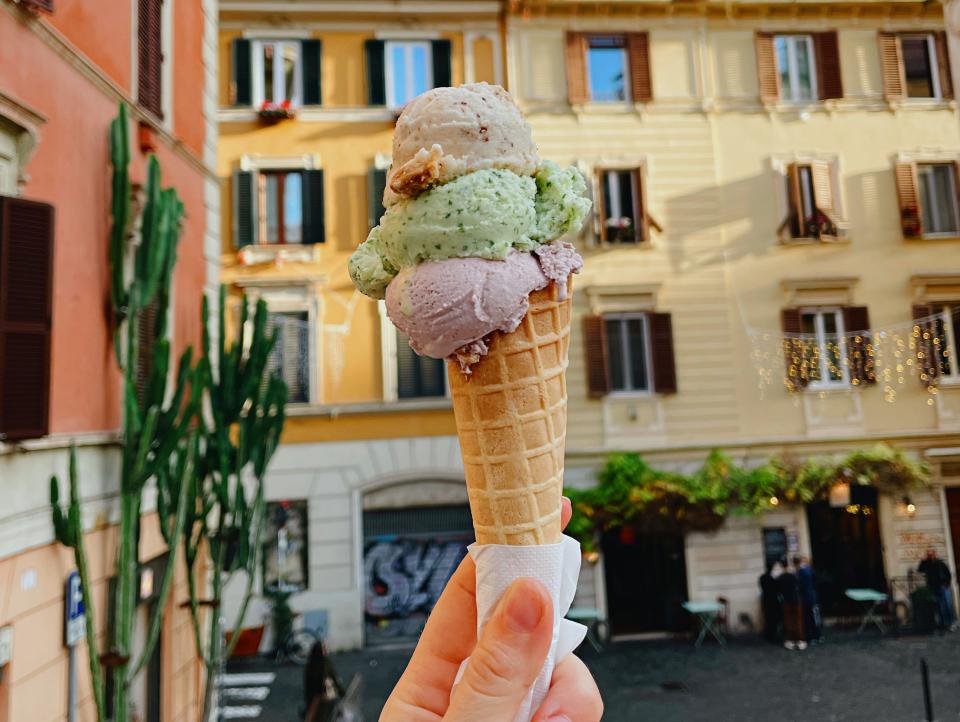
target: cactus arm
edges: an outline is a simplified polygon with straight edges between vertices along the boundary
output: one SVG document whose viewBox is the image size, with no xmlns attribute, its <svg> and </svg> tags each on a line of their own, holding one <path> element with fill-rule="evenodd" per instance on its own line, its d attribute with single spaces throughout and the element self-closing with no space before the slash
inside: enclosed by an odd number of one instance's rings
<svg viewBox="0 0 960 722">
<path fill-rule="evenodd" d="M 180 469 L 179 492 L 176 510 L 176 516 L 168 547 L 169 561 L 163 575 L 155 608 L 150 623 L 148 636 L 140 658 L 128 674 L 127 679 L 129 682 L 140 673 L 152 655 L 158 640 L 166 604 L 169 595 L 176 566 L 176 560 L 187 515 L 189 486 L 184 475 L 193 473 L 193 465 L 196 457 L 198 437 L 193 433 L 186 449 L 181 452 L 186 459 Z M 164 526 L 167 521 L 162 518 L 158 521 Z"/>
<path fill-rule="evenodd" d="M 253 531 L 253 547 L 254 553 L 248 566 L 246 585 L 241 606 L 234 621 L 230 641 L 224 651 L 223 659 L 228 659 L 232 654 L 239 639 L 239 634 L 251 600 L 254 581 L 256 577 L 256 572 L 259 566 L 262 550 L 262 534 L 266 515 L 265 510 L 266 506 L 263 491 L 263 483 L 262 479 L 258 482 L 259 486 L 253 513 L 254 517 L 251 524 Z"/>
<path fill-rule="evenodd" d="M 92 591 L 92 585 L 82 524 L 82 516 L 79 491 L 79 483 L 76 466 L 76 447 L 71 445 L 69 460 L 70 499 L 69 504 L 68 520 L 73 538 L 74 555 L 80 580 L 83 599 L 89 664 L 94 697 L 98 720 L 106 720 L 104 701 L 104 688 L 102 668 L 100 664 L 96 633 L 96 615 Z"/>
<path fill-rule="evenodd" d="M 118 117 L 111 122 L 110 136 L 111 163 L 113 168 L 112 193 L 112 220 L 109 243 L 109 254 L 111 270 L 111 301 L 118 323 L 125 317 L 128 299 L 124 276 L 123 259 L 125 243 L 130 224 L 130 208 L 131 188 L 129 174 L 129 149 L 127 112 L 125 104 L 120 103 Z M 120 345 L 115 343 L 115 350 L 119 356 Z"/>
</svg>

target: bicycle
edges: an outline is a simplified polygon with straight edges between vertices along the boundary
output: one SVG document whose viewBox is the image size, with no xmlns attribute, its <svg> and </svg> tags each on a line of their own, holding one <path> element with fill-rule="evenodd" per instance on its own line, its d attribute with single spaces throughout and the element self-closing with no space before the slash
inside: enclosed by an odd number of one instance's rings
<svg viewBox="0 0 960 722">
<path fill-rule="evenodd" d="M 292 629 L 275 649 L 276 662 L 281 663 L 289 661 L 303 667 L 309 659 L 311 648 L 322 639 L 316 630 L 304 627 L 299 629 Z"/>
</svg>

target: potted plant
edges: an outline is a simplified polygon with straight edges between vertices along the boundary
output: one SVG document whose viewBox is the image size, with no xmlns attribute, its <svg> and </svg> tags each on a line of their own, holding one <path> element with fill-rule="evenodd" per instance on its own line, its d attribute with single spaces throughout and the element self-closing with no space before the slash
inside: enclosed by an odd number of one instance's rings
<svg viewBox="0 0 960 722">
<path fill-rule="evenodd" d="M 284 120 L 293 118 L 296 115 L 288 99 L 278 103 L 268 101 L 264 101 L 259 108 L 258 113 L 261 120 L 268 123 L 275 123 Z"/>
</svg>

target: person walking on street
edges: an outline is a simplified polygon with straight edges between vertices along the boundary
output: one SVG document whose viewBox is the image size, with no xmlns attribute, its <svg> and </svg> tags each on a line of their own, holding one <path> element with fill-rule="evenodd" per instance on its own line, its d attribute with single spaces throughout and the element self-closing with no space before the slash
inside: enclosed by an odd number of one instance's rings
<svg viewBox="0 0 960 722">
<path fill-rule="evenodd" d="M 788 565 L 784 559 L 785 571 L 778 577 L 778 584 L 783 602 L 784 648 L 792 650 L 805 650 L 807 646 L 804 631 L 803 608 L 801 601 L 799 582 L 794 569 Z"/>
<path fill-rule="evenodd" d="M 783 622 L 783 611 L 778 579 L 783 574 L 783 567 L 778 560 L 767 566 L 766 572 L 758 579 L 761 590 L 761 602 L 764 622 L 763 637 L 767 642 L 776 643 L 780 642 L 780 628 Z"/>
<path fill-rule="evenodd" d="M 338 677 L 322 640 L 318 640 L 312 648 L 304 673 L 304 697 L 305 709 L 304 718 L 305 722 L 331 722 L 335 707 L 344 694 L 344 688 Z"/>
<path fill-rule="evenodd" d="M 814 571 L 807 558 L 798 556 L 793 559 L 798 582 L 807 642 L 821 641 L 822 635 L 820 613 L 815 583 L 815 576 Z"/>
<path fill-rule="evenodd" d="M 952 578 L 951 572 L 945 562 L 938 557 L 935 549 L 928 549 L 926 557 L 918 566 L 918 571 L 925 575 L 927 588 L 932 592 L 937 601 L 941 629 L 952 631 L 957 627 L 953 609 L 951 584 Z"/>
</svg>

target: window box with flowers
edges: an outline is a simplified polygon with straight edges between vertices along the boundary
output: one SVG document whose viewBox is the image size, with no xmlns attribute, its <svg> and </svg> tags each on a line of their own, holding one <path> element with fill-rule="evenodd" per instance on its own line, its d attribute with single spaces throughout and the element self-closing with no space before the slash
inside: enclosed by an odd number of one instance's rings
<svg viewBox="0 0 960 722">
<path fill-rule="evenodd" d="M 260 106 L 258 110 L 259 118 L 265 123 L 271 124 L 285 120 L 294 118 L 296 114 L 295 110 L 292 106 L 290 100 L 283 100 L 282 102 L 276 103 L 277 102 L 264 101 Z"/>
</svg>

